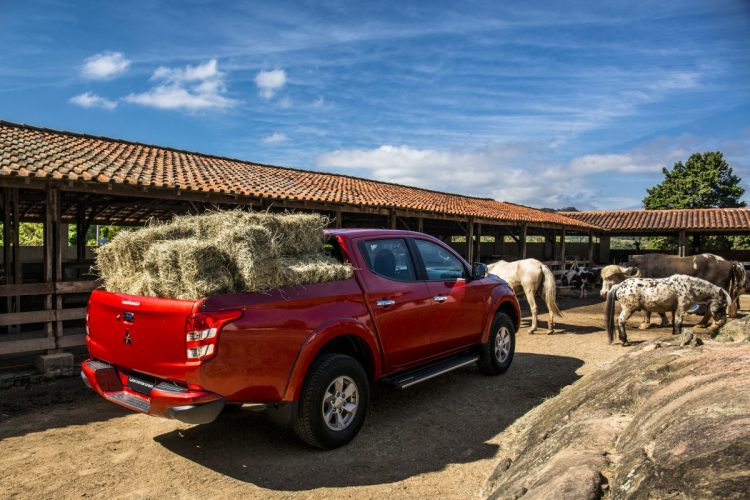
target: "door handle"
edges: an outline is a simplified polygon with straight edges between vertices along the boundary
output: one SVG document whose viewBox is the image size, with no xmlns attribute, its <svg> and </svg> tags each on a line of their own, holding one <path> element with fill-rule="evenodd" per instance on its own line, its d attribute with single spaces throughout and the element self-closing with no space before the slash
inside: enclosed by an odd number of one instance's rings
<svg viewBox="0 0 750 500">
<path fill-rule="evenodd" d="M 446 296 L 438 295 L 433 297 L 433 300 L 437 302 L 441 303 L 447 300 L 449 298 Z"/>
<path fill-rule="evenodd" d="M 376 303 L 377 306 L 382 307 L 387 307 L 391 306 L 395 304 L 395 300 L 385 299 L 381 300 L 378 300 Z"/>
</svg>

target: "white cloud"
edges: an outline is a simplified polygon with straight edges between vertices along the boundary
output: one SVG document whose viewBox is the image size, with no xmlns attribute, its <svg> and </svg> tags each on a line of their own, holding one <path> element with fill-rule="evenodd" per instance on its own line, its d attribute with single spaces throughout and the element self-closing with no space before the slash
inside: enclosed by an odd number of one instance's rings
<svg viewBox="0 0 750 500">
<path fill-rule="evenodd" d="M 159 82 L 146 92 L 126 96 L 124 100 L 131 103 L 162 109 L 169 109 L 194 111 L 212 109 L 223 109 L 235 105 L 236 101 L 225 96 L 226 90 L 223 73 L 219 71 L 217 61 L 213 59 L 203 64 L 181 68 L 158 67 L 150 79 Z"/>
<path fill-rule="evenodd" d="M 255 78 L 255 82 L 259 90 L 260 95 L 265 99 L 269 99 L 273 97 L 277 91 L 284 87 L 287 79 L 286 72 L 283 70 L 260 71 Z"/>
<path fill-rule="evenodd" d="M 625 173 L 652 172 L 661 172 L 661 164 L 654 162 L 654 158 L 648 158 L 646 155 L 637 153 L 628 153 L 626 154 L 593 154 L 581 156 L 573 159 L 569 165 L 569 171 L 574 174 L 578 175 L 602 173 L 610 171 Z"/>
<path fill-rule="evenodd" d="M 288 97 L 283 97 L 283 98 L 279 100 L 279 106 L 284 109 L 290 109 L 293 105 L 293 101 Z"/>
<path fill-rule="evenodd" d="M 89 92 L 87 92 L 73 97 L 69 101 L 74 104 L 86 108 L 100 108 L 108 110 L 112 110 L 116 108 L 117 102 L 105 98 Z"/>
<path fill-rule="evenodd" d="M 288 140 L 288 137 L 282 133 L 276 132 L 264 138 L 263 137 L 262 142 L 266 144 L 272 144 L 284 142 Z"/>
<path fill-rule="evenodd" d="M 130 66 L 130 61 L 126 59 L 122 53 L 118 52 L 104 52 L 85 59 L 82 69 L 83 76 L 89 79 L 93 79 L 98 80 L 111 78 L 125 71 Z"/>
<path fill-rule="evenodd" d="M 337 150 L 317 156 L 317 164 L 322 167 L 331 167 L 345 169 L 358 169 L 366 172 L 373 178 L 385 181 L 457 192 L 476 192 L 497 180 L 495 173 L 498 167 L 518 157 L 520 150 L 516 145 L 509 144 L 501 146 L 488 146 L 479 150 L 463 151 L 444 151 L 433 149 L 419 149 L 404 145 L 400 146 L 384 145 L 374 149 Z"/>
<path fill-rule="evenodd" d="M 481 196 L 538 207 L 552 207 L 575 206 L 580 209 L 598 209 L 639 208 L 646 189 L 660 181 L 662 167 L 672 167 L 676 161 L 685 161 L 693 152 L 719 149 L 725 152 L 736 173 L 743 176 L 750 154 L 750 141 L 719 141 L 687 134 L 675 136 L 659 136 L 624 152 L 579 155 L 566 160 L 559 159 L 560 153 L 546 144 L 538 142 L 512 142 L 491 144 L 480 148 L 441 149 L 386 145 L 369 149 L 341 149 L 319 155 L 316 160 L 318 167 L 340 170 L 354 170 L 356 174 L 375 179 L 449 192 Z"/>
</svg>

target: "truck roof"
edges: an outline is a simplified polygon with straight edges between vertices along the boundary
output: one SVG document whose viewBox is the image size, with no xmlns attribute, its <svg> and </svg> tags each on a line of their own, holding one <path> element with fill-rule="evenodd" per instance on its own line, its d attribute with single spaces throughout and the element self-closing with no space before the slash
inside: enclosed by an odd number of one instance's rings
<svg viewBox="0 0 750 500">
<path fill-rule="evenodd" d="M 325 229 L 325 235 L 340 235 L 347 238 L 365 236 L 363 237 L 378 236 L 419 236 L 434 239 L 432 236 L 422 233 L 414 231 L 390 229 L 364 228 L 343 228 L 339 229 Z"/>
</svg>

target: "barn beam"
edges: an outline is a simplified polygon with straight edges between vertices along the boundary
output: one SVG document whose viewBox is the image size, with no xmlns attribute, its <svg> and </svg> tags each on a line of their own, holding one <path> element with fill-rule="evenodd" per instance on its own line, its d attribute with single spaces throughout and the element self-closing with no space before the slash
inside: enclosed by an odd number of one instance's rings
<svg viewBox="0 0 750 500">
<path fill-rule="evenodd" d="M 687 238 L 685 229 L 678 232 L 678 254 L 681 258 L 687 256 Z"/>
<path fill-rule="evenodd" d="M 481 248 L 482 228 L 482 224 L 477 222 L 476 227 L 475 248 L 474 257 L 477 262 L 481 262 L 482 259 L 481 254 Z"/>
<path fill-rule="evenodd" d="M 54 282 L 61 282 L 63 278 L 63 249 L 66 241 L 65 226 L 62 222 L 62 196 L 60 190 L 53 187 L 50 192 L 54 193 L 51 208 L 53 215 L 52 233 L 55 241 L 54 250 Z M 63 323 L 61 318 L 61 314 L 63 306 L 63 296 L 60 294 L 55 294 L 54 300 L 57 319 L 55 323 L 55 351 L 59 352 L 61 348 L 61 343 L 63 335 Z"/>
<path fill-rule="evenodd" d="M 520 259 L 527 259 L 527 223 L 522 223 L 520 227 L 520 232 L 518 241 L 519 249 Z"/>
<path fill-rule="evenodd" d="M 472 265 L 474 256 L 473 254 L 474 250 L 474 246 L 473 242 L 474 238 L 474 224 L 473 219 L 470 218 L 467 223 L 466 242 L 466 260 Z"/>
<path fill-rule="evenodd" d="M 587 248 L 587 262 L 589 267 L 593 267 L 594 263 L 593 258 L 594 260 L 594 254 L 593 233 L 591 232 L 588 233 Z"/>
<path fill-rule="evenodd" d="M 338 228 L 342 228 L 343 222 L 343 212 L 340 210 L 336 210 L 335 215 L 335 227 Z"/>
<path fill-rule="evenodd" d="M 565 271 L 566 265 L 566 231 L 564 227 L 561 232 L 560 241 L 560 259 L 562 264 L 561 269 Z"/>
<path fill-rule="evenodd" d="M 43 279 L 45 283 L 50 284 L 54 282 L 53 276 L 54 264 L 55 235 L 57 234 L 56 227 L 56 215 L 55 211 L 56 201 L 56 197 L 60 194 L 57 190 L 48 185 L 46 190 L 43 228 L 44 236 Z M 45 322 L 45 335 L 50 340 L 54 346 L 54 326 L 52 320 Z M 50 285 L 49 292 L 45 296 L 45 311 L 53 311 L 53 299 L 52 288 Z"/>
</svg>

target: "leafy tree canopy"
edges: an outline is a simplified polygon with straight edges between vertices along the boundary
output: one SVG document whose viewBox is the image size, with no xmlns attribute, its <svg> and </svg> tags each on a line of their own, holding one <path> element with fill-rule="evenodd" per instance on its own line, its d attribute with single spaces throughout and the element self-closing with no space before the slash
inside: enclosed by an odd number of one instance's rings
<svg viewBox="0 0 750 500">
<path fill-rule="evenodd" d="M 664 180 L 659 184 L 647 190 L 648 195 L 644 198 L 643 203 L 646 209 L 709 208 L 721 208 L 742 207 L 746 204 L 740 199 L 746 190 L 740 185 L 741 179 L 733 173 L 731 166 L 725 161 L 721 152 L 714 152 L 694 153 L 685 163 L 677 162 L 671 170 L 663 168 Z"/>
</svg>

